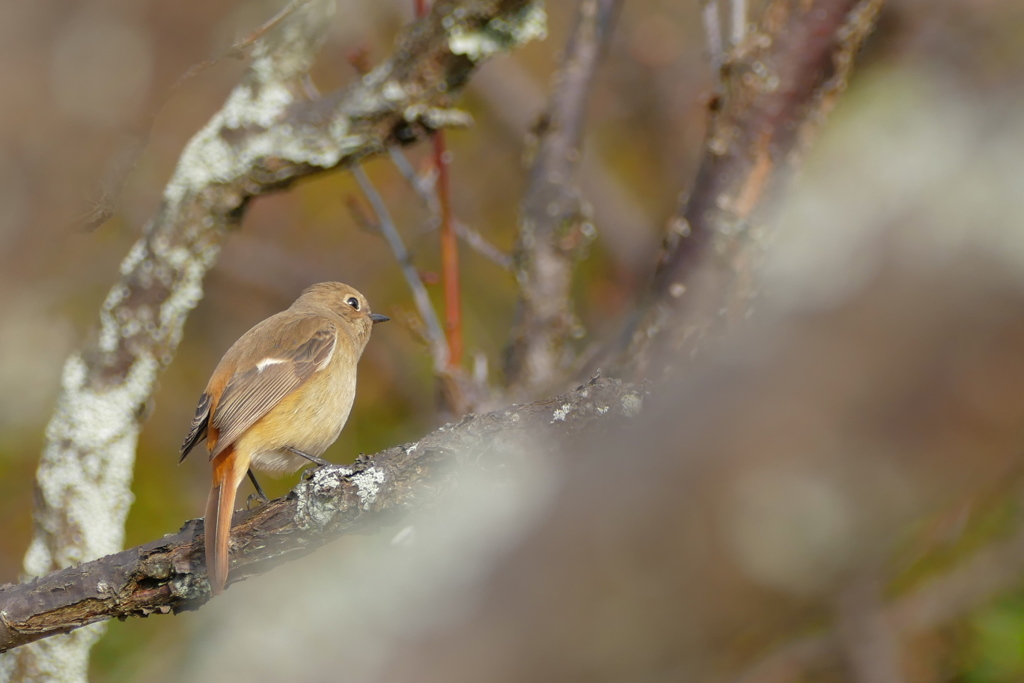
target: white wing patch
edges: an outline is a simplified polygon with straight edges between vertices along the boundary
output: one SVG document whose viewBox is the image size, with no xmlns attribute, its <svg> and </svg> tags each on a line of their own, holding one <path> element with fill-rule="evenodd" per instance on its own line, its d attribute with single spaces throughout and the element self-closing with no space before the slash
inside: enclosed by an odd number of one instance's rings
<svg viewBox="0 0 1024 683">
<path fill-rule="evenodd" d="M 322 363 L 319 363 L 316 368 L 317 372 L 321 371 L 329 365 L 332 359 L 334 354 L 337 347 L 337 334 L 331 346 L 330 350 L 327 356 Z"/>
<path fill-rule="evenodd" d="M 274 358 L 265 358 L 256 364 L 257 371 L 261 373 L 268 367 L 272 365 L 282 364 L 288 362 L 284 359 Z"/>
</svg>

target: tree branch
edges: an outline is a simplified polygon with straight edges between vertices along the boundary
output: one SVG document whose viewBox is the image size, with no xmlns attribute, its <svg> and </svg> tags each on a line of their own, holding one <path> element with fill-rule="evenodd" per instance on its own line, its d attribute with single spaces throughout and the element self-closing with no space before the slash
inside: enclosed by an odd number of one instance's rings
<svg viewBox="0 0 1024 683">
<path fill-rule="evenodd" d="M 654 278 L 651 292 L 632 331 L 624 357 L 630 365 L 642 364 L 650 358 L 644 350 L 653 338 L 683 359 L 705 346 L 713 331 L 726 322 L 745 316 L 756 293 L 752 283 L 752 267 L 763 247 L 766 232 L 755 224 L 756 215 L 779 190 L 798 162 L 800 152 L 805 148 L 845 87 L 856 51 L 873 28 L 883 0 L 773 0 L 763 15 L 759 26 L 736 47 L 724 69 L 723 95 L 713 102 L 704 153 L 691 194 L 670 226 Z"/>
<path fill-rule="evenodd" d="M 568 44 L 564 61 L 554 79 L 550 104 L 541 124 L 542 132 L 521 206 L 520 233 L 515 253 L 516 277 L 520 287 L 519 309 L 507 353 L 506 367 L 508 384 L 513 393 L 526 394 L 552 381 L 565 366 L 565 343 L 576 323 L 571 300 L 572 274 L 577 258 L 595 234 L 576 188 L 585 109 L 597 64 L 610 34 L 620 0 L 583 0 L 580 4 L 575 25 Z"/>
<path fill-rule="evenodd" d="M 423 324 L 424 334 L 430 348 L 435 374 L 444 371 L 449 356 L 447 342 L 443 329 L 425 286 L 412 260 L 412 256 L 406 247 L 382 197 L 361 166 L 355 166 L 352 172 L 375 214 L 377 226 L 387 242 L 399 264 Z"/>
<path fill-rule="evenodd" d="M 315 469 L 287 495 L 251 511 L 238 511 L 233 519 L 231 584 L 311 552 L 338 535 L 364 532 L 397 521 L 411 511 L 429 508 L 450 494 L 458 484 L 462 467 L 498 468 L 527 441 L 535 447 L 538 434 L 551 449 L 584 430 L 606 429 L 633 415 L 645 390 L 616 380 L 594 379 L 589 384 L 557 397 L 481 415 L 469 415 L 456 424 L 447 424 L 416 442 L 393 447 L 371 456 L 362 456 L 353 466 Z M 102 620 L 197 609 L 209 599 L 201 520 L 191 520 L 176 534 L 21 584 L 0 587 L 0 652 Z"/>
</svg>

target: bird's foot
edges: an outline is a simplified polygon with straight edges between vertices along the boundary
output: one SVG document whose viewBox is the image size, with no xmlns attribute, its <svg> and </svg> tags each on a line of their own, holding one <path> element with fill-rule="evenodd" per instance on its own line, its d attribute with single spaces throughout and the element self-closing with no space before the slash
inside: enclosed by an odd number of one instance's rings
<svg viewBox="0 0 1024 683">
<path fill-rule="evenodd" d="M 302 451 L 290 446 L 285 446 L 286 450 L 306 459 L 320 467 L 330 466 L 332 463 L 321 458 Z"/>
</svg>

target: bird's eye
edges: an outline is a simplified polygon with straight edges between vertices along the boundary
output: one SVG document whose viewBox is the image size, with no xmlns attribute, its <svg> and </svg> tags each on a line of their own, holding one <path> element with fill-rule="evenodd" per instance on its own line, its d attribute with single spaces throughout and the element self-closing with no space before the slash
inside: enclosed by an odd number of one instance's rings
<svg viewBox="0 0 1024 683">
<path fill-rule="evenodd" d="M 359 300 L 355 297 L 349 297 L 345 302 L 355 310 L 358 311 L 360 310 L 360 304 Z"/>
</svg>

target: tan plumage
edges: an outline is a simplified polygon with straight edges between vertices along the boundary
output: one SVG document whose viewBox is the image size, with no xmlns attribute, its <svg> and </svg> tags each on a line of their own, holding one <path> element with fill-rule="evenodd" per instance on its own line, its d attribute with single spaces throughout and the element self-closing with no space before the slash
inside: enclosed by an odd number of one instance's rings
<svg viewBox="0 0 1024 683">
<path fill-rule="evenodd" d="M 206 558 L 212 593 L 220 593 L 227 579 L 230 522 L 238 486 L 250 469 L 278 474 L 296 470 L 311 459 L 317 459 L 336 440 L 351 410 L 356 388 L 356 365 L 370 336 L 373 324 L 388 319 L 371 312 L 364 296 L 350 286 L 339 283 L 320 283 L 307 288 L 292 306 L 254 326 L 229 349 L 215 369 L 199 403 L 189 432 L 182 446 L 182 460 L 205 435 L 212 462 L 213 481 L 206 514 Z"/>
</svg>

